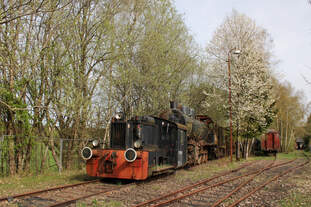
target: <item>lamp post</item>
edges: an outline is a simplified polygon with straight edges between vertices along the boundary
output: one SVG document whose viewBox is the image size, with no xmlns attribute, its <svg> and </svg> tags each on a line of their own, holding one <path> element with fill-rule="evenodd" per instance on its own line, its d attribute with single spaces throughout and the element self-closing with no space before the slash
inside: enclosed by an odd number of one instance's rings
<svg viewBox="0 0 311 207">
<path fill-rule="evenodd" d="M 229 105 L 229 112 L 230 128 L 230 160 L 232 163 L 232 110 L 231 93 L 231 69 L 230 71 L 231 54 L 233 51 L 233 54 L 238 55 L 242 52 L 241 51 L 234 48 L 228 51 L 228 57 L 227 61 L 228 65 L 228 71 L 229 81 L 228 85 L 229 89 L 229 95 L 228 99 Z"/>
</svg>

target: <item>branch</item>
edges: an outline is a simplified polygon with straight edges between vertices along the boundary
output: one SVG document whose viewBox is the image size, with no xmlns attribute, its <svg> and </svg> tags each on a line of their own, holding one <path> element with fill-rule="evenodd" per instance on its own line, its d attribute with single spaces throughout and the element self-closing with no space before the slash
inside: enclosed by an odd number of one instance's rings
<svg viewBox="0 0 311 207">
<path fill-rule="evenodd" d="M 43 2 L 46 0 L 43 0 L 38 7 L 31 12 L 23 14 L 21 14 L 17 16 L 13 17 L 10 19 L 3 21 L 0 22 L 0 25 L 9 23 L 10 22 L 23 17 L 31 15 L 38 13 L 48 13 L 57 11 L 62 9 L 69 5 L 72 1 L 72 0 L 68 2 L 68 3 L 61 7 L 56 9 L 46 10 L 40 10 L 41 6 L 42 8 Z"/>
<path fill-rule="evenodd" d="M 1 104 L 7 107 L 10 111 L 15 112 L 15 111 L 30 110 L 27 108 L 13 108 L 9 105 L 3 101 L 1 100 L 0 99 L 0 104 Z M 47 108 L 49 107 L 43 106 L 33 106 L 33 108 Z"/>
<path fill-rule="evenodd" d="M 307 84 L 311 85 L 311 81 L 306 78 L 302 73 L 301 75 Z M 311 5 L 311 0 L 309 0 L 309 1 Z M 311 68 L 307 67 L 310 69 L 311 69 Z"/>
</svg>

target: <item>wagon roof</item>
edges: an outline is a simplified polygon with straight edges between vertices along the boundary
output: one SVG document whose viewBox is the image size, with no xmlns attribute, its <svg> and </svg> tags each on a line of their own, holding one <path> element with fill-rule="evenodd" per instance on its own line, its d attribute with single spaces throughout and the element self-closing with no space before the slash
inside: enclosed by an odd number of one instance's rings
<svg viewBox="0 0 311 207">
<path fill-rule="evenodd" d="M 297 137 L 296 142 L 300 143 L 304 143 L 304 140 L 302 138 L 298 138 Z"/>
</svg>

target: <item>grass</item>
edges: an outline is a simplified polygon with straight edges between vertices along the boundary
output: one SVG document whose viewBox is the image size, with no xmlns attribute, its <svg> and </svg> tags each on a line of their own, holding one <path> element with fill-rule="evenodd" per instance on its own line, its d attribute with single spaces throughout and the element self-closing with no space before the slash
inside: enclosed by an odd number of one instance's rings
<svg viewBox="0 0 311 207">
<path fill-rule="evenodd" d="M 208 162 L 207 164 L 199 165 L 192 169 L 188 169 L 180 170 L 176 172 L 176 178 L 179 183 L 181 183 L 187 180 L 197 181 L 203 179 L 210 177 L 221 171 L 226 171 L 231 170 L 236 168 L 242 164 L 247 160 L 242 160 L 239 162 L 230 162 L 229 158 L 224 158 L 222 159 L 216 160 L 212 162 Z M 277 155 L 277 159 L 281 160 L 288 159 L 305 158 L 305 154 L 310 157 L 311 157 L 311 153 L 310 152 L 296 151 L 292 151 L 294 152 L 286 153 L 278 153 Z M 274 160 L 274 156 L 256 156 L 252 157 L 249 157 L 247 161 L 264 160 Z"/>
<path fill-rule="evenodd" d="M 309 156 L 311 155 L 310 152 L 296 151 L 292 151 L 294 152 L 284 153 L 278 153 L 277 157 L 279 158 L 277 159 L 290 159 L 303 158 L 306 156 L 303 154 L 307 154 L 305 155 Z"/>
<path fill-rule="evenodd" d="M 214 162 L 209 162 L 205 164 L 200 165 L 193 168 L 187 169 L 177 170 L 176 175 L 177 182 L 182 183 L 185 181 L 189 180 L 196 181 L 210 177 L 221 171 L 225 171 L 230 170 L 236 168 L 243 163 L 244 163 L 244 160 L 243 160 L 239 162 L 230 162 L 229 158 L 225 158 L 221 159 L 212 161 Z"/>
<path fill-rule="evenodd" d="M 281 207 L 298 207 L 296 206 L 303 207 L 310 207 L 311 203 L 311 199 L 310 195 L 305 194 L 297 192 L 292 192 L 287 199 L 281 201 L 280 204 Z"/>
<path fill-rule="evenodd" d="M 157 185 L 152 185 L 150 188 L 155 191 L 156 191 L 160 190 L 162 186 L 159 184 L 155 184 Z"/>
<path fill-rule="evenodd" d="M 77 206 L 78 207 L 90 207 L 88 206 L 93 207 L 120 207 L 122 206 L 122 202 L 118 201 L 111 200 L 107 201 L 99 201 L 95 199 L 96 200 L 93 200 L 91 205 L 87 204 L 83 202 L 78 203 Z"/>
<path fill-rule="evenodd" d="M 301 175 L 297 175 L 291 179 L 290 179 L 286 182 L 289 182 L 296 185 L 295 190 L 292 190 L 288 197 L 280 201 L 280 206 L 283 207 L 297 207 L 295 206 L 303 207 L 307 207 L 311 206 L 311 199 L 310 190 L 311 182 L 310 178 L 308 174 L 310 173 L 310 171 L 306 171 Z M 303 158 L 306 156 L 311 157 L 311 152 L 295 151 L 287 154 L 282 154 L 279 156 L 286 159 Z M 310 168 L 310 163 L 309 165 L 308 165 L 310 170 Z"/>
<path fill-rule="evenodd" d="M 38 175 L 18 176 L 13 176 L 0 178 L 0 196 L 4 196 L 9 195 L 37 190 L 43 189 L 56 186 L 77 183 L 82 182 L 88 179 L 86 175 L 85 170 L 77 170 L 75 171 L 65 171 L 60 174 L 57 172 L 47 172 L 43 174 Z"/>
<path fill-rule="evenodd" d="M 277 159 L 292 159 L 301 158 L 305 158 L 305 157 L 304 153 L 305 154 L 310 157 L 311 155 L 311 153 L 310 152 L 298 151 L 292 151 L 294 152 L 284 153 L 277 153 Z M 272 155 L 268 155 L 270 156 L 259 156 L 251 157 L 247 160 L 274 160 L 274 156 Z"/>
</svg>

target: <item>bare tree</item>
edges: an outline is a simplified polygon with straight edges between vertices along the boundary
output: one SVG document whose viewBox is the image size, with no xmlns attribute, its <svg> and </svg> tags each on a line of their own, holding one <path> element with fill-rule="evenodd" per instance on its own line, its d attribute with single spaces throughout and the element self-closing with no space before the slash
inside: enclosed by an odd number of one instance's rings
<svg viewBox="0 0 311 207">
<path fill-rule="evenodd" d="M 34 15 L 40 13 L 44 14 L 45 13 L 54 12 L 58 10 L 62 10 L 65 7 L 71 3 L 71 1 L 64 1 L 60 0 L 56 1 L 44 0 L 35 0 L 19 1 L 15 0 L 11 1 L 3 0 L 0 3 L 1 8 L 0 9 L 0 25 L 3 24 L 9 23 L 15 20 L 25 17 Z"/>
</svg>

